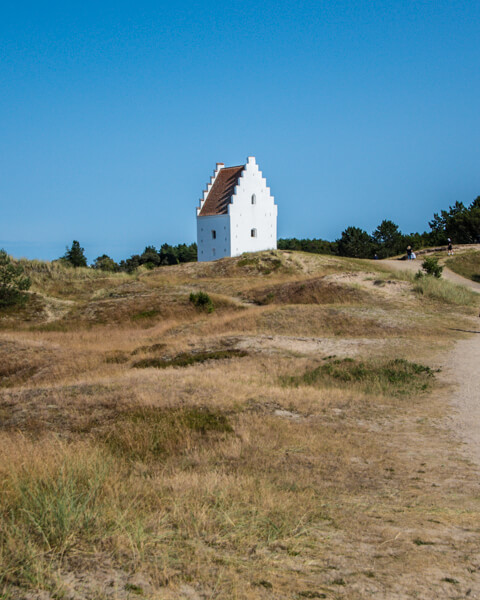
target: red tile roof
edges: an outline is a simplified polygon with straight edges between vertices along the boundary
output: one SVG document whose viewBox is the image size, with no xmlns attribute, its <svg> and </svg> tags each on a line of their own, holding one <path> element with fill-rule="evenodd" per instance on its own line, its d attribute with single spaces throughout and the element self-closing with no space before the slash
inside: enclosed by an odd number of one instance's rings
<svg viewBox="0 0 480 600">
<path fill-rule="evenodd" d="M 222 168 L 218 174 L 213 185 L 201 210 L 198 216 L 207 216 L 228 214 L 228 206 L 230 202 L 239 178 L 245 166 L 239 166 Z"/>
</svg>

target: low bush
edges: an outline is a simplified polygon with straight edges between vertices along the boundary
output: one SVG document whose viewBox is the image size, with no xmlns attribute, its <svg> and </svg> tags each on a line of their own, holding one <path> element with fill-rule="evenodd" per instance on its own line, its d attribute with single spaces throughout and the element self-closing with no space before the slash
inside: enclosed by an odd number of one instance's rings
<svg viewBox="0 0 480 600">
<path fill-rule="evenodd" d="M 192 292 L 189 297 L 189 301 L 196 307 L 208 313 L 212 313 L 214 310 L 214 305 L 212 300 L 208 294 L 201 291 L 197 293 Z"/>
<path fill-rule="evenodd" d="M 422 263 L 422 267 L 424 274 L 420 270 L 415 277 L 419 278 L 425 275 L 433 276 L 440 279 L 443 269 L 443 267 L 438 264 L 438 259 L 433 257 L 426 257 Z"/>
<path fill-rule="evenodd" d="M 18 264 L 13 264 L 9 256 L 4 250 L 0 250 L 0 307 L 19 305 L 23 305 L 26 301 L 28 297 L 24 292 L 30 288 L 31 282 L 30 278 L 24 275 L 24 270 L 22 265 Z"/>
<path fill-rule="evenodd" d="M 346 385 L 359 384 L 365 392 L 370 393 L 382 392 L 399 395 L 411 392 L 427 390 L 434 376 L 434 371 L 429 367 L 402 359 L 396 359 L 381 363 L 358 361 L 350 358 L 340 359 L 326 358 L 324 363 L 300 375 L 289 376 L 282 379 L 283 384 L 297 387 L 301 385 L 315 385 L 327 384 Z"/>
</svg>

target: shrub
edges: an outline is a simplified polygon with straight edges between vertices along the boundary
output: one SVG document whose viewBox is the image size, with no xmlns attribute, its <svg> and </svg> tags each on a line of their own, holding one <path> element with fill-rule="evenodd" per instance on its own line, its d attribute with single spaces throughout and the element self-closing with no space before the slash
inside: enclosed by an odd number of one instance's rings
<svg viewBox="0 0 480 600">
<path fill-rule="evenodd" d="M 210 297 L 207 293 L 201 291 L 197 293 L 191 293 L 189 299 L 192 304 L 196 307 L 207 312 L 208 313 L 212 313 L 214 310 L 214 306 L 212 301 Z"/>
<path fill-rule="evenodd" d="M 426 257 L 422 264 L 422 267 L 426 275 L 431 275 L 437 278 L 440 278 L 443 270 L 442 266 L 438 265 L 438 259 L 431 257 Z"/>
<path fill-rule="evenodd" d="M 118 264 L 111 258 L 108 255 L 104 254 L 96 258 L 92 266 L 95 269 L 110 272 L 115 272 L 119 270 Z"/>
<path fill-rule="evenodd" d="M 4 306 L 21 305 L 25 303 L 28 297 L 24 292 L 30 288 L 31 283 L 30 278 L 24 275 L 24 270 L 22 266 L 12 264 L 11 259 L 3 248 L 0 252 L 0 307 Z"/>
<path fill-rule="evenodd" d="M 84 254 L 84 248 L 80 247 L 80 243 L 78 241 L 74 240 L 70 249 L 67 246 L 65 255 L 60 259 L 65 263 L 70 265 L 74 267 L 87 267 L 87 260 Z"/>
<path fill-rule="evenodd" d="M 426 390 L 429 386 L 434 376 L 433 370 L 427 366 L 401 359 L 396 359 L 380 363 L 358 361 L 350 358 L 340 359 L 327 358 L 323 364 L 302 374 L 282 378 L 282 382 L 286 385 L 297 387 L 301 385 L 310 385 L 315 386 L 329 383 L 339 385 L 346 385 L 350 388 L 353 384 L 357 384 L 367 393 L 373 393 L 380 392 L 395 395 L 399 395 Z"/>
</svg>

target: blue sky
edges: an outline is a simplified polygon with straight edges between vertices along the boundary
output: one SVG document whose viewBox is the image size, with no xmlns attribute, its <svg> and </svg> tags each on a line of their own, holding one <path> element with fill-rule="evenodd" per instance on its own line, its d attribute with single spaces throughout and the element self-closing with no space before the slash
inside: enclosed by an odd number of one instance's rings
<svg viewBox="0 0 480 600">
<path fill-rule="evenodd" d="M 259 1 L 109 2 L 28 2 L 3 0 L 0 10 L 0 245 L 15 256 L 49 259 L 59 257 L 74 238 L 80 241 L 90 261 L 104 252 L 119 260 L 147 246 L 195 241 L 195 207 L 216 162 L 241 165 L 248 155 L 255 155 L 279 206 L 278 237 L 319 237 L 334 240 L 350 224 L 372 231 L 385 217 L 394 220 L 404 232 L 426 230 L 433 213 L 459 200 L 467 204 L 480 194 L 480 42 L 480 2 L 466 0 L 370 1 Z"/>
</svg>

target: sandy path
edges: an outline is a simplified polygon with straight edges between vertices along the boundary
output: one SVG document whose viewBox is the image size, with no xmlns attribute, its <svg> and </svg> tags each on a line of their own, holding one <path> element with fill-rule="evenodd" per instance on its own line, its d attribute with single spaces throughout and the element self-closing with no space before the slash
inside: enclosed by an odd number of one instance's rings
<svg viewBox="0 0 480 600">
<path fill-rule="evenodd" d="M 379 264 L 387 266 L 393 270 L 398 271 L 402 270 L 414 272 L 421 270 L 422 258 L 414 260 L 394 260 L 390 259 L 382 260 Z M 463 286 L 480 293 L 480 284 L 465 278 L 455 273 L 446 267 L 444 266 L 442 274 L 442 277 L 452 282 Z"/>
<path fill-rule="evenodd" d="M 455 386 L 449 400 L 454 412 L 451 416 L 451 425 L 455 435 L 465 444 L 465 450 L 468 456 L 480 465 L 480 318 L 477 324 L 471 329 L 472 336 L 467 339 L 457 341 L 455 347 L 447 356 L 442 367 L 443 371 L 442 378 L 447 383 L 454 383 Z M 449 280 L 480 293 L 480 284 L 466 279 L 444 267 L 442 276 Z M 418 271 L 421 265 L 421 260 L 409 261 L 385 260 L 381 264 L 386 264 L 394 270 L 407 270 Z"/>
<path fill-rule="evenodd" d="M 464 442 L 467 455 L 480 465 L 480 323 L 472 337 L 457 342 L 452 352 L 448 354 L 443 367 L 442 379 L 449 383 L 454 382 L 455 386 L 449 399 L 453 409 L 453 413 L 450 417 L 451 421 L 451 426 L 455 435 Z"/>
</svg>

